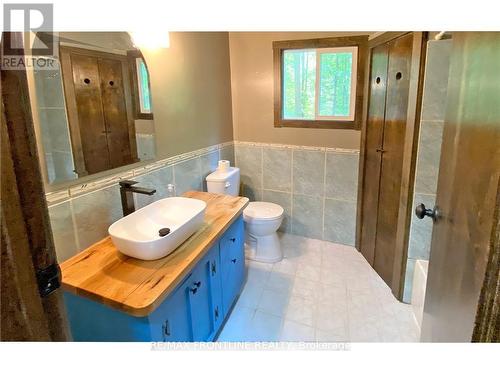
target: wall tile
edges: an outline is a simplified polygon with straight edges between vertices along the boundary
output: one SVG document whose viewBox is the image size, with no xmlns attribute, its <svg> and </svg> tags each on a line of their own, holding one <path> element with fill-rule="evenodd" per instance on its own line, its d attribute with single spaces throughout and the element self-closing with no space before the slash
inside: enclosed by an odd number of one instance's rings
<svg viewBox="0 0 500 375">
<path fill-rule="evenodd" d="M 280 227 L 279 231 L 290 233 L 291 231 L 291 215 L 292 197 L 291 193 L 279 192 L 267 190 L 263 190 L 263 195 L 262 200 L 268 202 L 275 203 L 279 205 L 283 208 L 285 212 L 284 216 L 283 221 Z"/>
<path fill-rule="evenodd" d="M 76 254 L 78 252 L 78 248 L 74 231 L 73 221 L 70 202 L 67 201 L 49 208 L 49 212 L 56 253 L 58 262 L 62 262 Z"/>
<path fill-rule="evenodd" d="M 326 155 L 326 166 L 325 189 L 325 197 L 343 200 L 348 200 L 355 201 L 357 196 L 358 168 L 359 154 L 333 153 L 328 152 Z"/>
<path fill-rule="evenodd" d="M 79 246 L 80 250 L 84 249 L 107 236 L 108 234 L 108 227 L 114 222 L 122 217 L 122 210 L 118 185 L 107 188 L 74 198 L 71 202 L 74 214 L 77 231 Z"/>
<path fill-rule="evenodd" d="M 322 239 L 323 231 L 323 203 L 321 198 L 294 194 L 292 198 L 292 233 L 298 235 L 313 238 Z"/>
<path fill-rule="evenodd" d="M 229 160 L 231 164 L 231 166 L 235 166 L 235 157 L 234 146 L 232 145 L 228 146 L 226 146 L 220 149 L 220 159 L 223 160 Z"/>
<path fill-rule="evenodd" d="M 157 200 L 167 197 L 168 195 L 167 184 L 173 184 L 173 167 L 168 167 L 161 168 L 147 174 L 138 177 L 134 180 L 138 181 L 141 186 L 148 188 L 152 188 L 156 189 L 156 193 L 151 196 L 140 194 L 134 194 L 136 209 L 141 208 Z"/>
<path fill-rule="evenodd" d="M 250 201 L 262 201 L 263 191 L 262 189 L 254 188 L 244 184 L 242 184 L 241 187 L 241 195 L 245 197 L 249 198 Z"/>
<path fill-rule="evenodd" d="M 418 148 L 415 183 L 415 192 L 426 194 L 435 194 L 437 189 L 437 181 L 439 172 L 439 168 L 443 130 L 444 122 L 429 122 L 423 121 L 421 124 Z"/>
<path fill-rule="evenodd" d="M 408 258 L 429 260 L 430 249 L 433 226 L 433 221 L 427 217 L 421 220 L 412 215 L 412 219 L 410 227 L 410 235 L 408 253 Z M 415 194 L 412 210 L 413 213 L 417 204 L 424 203 L 427 208 L 433 208 L 435 203 L 435 195 L 431 195 Z"/>
<path fill-rule="evenodd" d="M 204 155 L 200 156 L 200 169 L 201 177 L 202 181 L 203 191 L 207 191 L 206 177 L 217 169 L 219 158 L 219 150 L 217 150 Z"/>
<path fill-rule="evenodd" d="M 198 191 L 202 190 L 202 182 L 200 170 L 200 159 L 197 157 L 192 159 L 187 160 L 173 166 L 174 170 L 174 174 L 176 191 L 177 195 L 181 195 L 186 192 L 192 190 Z"/>
<path fill-rule="evenodd" d="M 325 153 L 320 151 L 293 150 L 293 193 L 322 197 L 324 194 L 324 179 L 325 157 Z"/>
<path fill-rule="evenodd" d="M 355 238 L 356 216 L 356 202 L 330 199 L 325 198 L 324 237 L 325 240 L 348 245 L 354 246 Z"/>
<path fill-rule="evenodd" d="M 449 61 L 451 52 L 452 40 L 444 40 L 440 41 L 430 41 L 427 45 L 427 53 L 425 79 L 422 109 L 422 120 L 444 120 L 446 108 L 447 89 L 449 72 Z"/>
<path fill-rule="evenodd" d="M 259 200 L 262 195 L 262 148 L 258 147 L 242 145 L 238 145 L 235 149 L 235 154 L 237 165 L 240 169 L 240 176 L 244 195 L 253 200 Z"/>
<path fill-rule="evenodd" d="M 263 188 L 266 189 L 290 192 L 291 190 L 291 168 L 292 152 L 290 149 L 268 148 L 263 148 Z"/>
</svg>

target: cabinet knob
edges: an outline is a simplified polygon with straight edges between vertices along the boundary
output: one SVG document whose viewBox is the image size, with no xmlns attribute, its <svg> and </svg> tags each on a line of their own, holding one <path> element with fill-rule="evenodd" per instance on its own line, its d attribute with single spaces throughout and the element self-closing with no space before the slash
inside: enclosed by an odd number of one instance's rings
<svg viewBox="0 0 500 375">
<path fill-rule="evenodd" d="M 237 259 L 235 258 L 233 259 L 231 259 L 232 264 L 233 263 L 236 263 Z"/>
<path fill-rule="evenodd" d="M 215 275 L 216 273 L 216 265 L 214 261 L 211 265 L 211 269 L 212 275 Z"/>
<path fill-rule="evenodd" d="M 234 243 L 236 240 L 237 239 L 233 237 L 233 238 L 228 239 Z"/>
<path fill-rule="evenodd" d="M 198 289 L 201 285 L 201 283 L 199 280 L 198 282 L 194 282 L 194 284 Z"/>
<path fill-rule="evenodd" d="M 190 291 L 193 295 L 196 294 L 196 293 L 198 289 L 199 288 L 190 288 Z"/>
</svg>

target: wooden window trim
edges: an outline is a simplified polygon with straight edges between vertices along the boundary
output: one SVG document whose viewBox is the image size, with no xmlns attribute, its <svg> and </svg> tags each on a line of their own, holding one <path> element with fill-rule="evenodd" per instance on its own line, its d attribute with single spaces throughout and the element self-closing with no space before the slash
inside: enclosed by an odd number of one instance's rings
<svg viewBox="0 0 500 375">
<path fill-rule="evenodd" d="M 359 130 L 361 127 L 363 109 L 364 79 L 365 72 L 364 72 L 368 43 L 368 35 L 362 35 L 360 36 L 353 36 L 298 40 L 278 41 L 273 42 L 273 63 L 274 85 L 274 127 L 337 129 Z M 282 88 L 283 84 L 282 75 L 282 63 L 283 51 L 291 49 L 324 48 L 334 48 L 337 47 L 358 47 L 357 62 L 356 96 L 355 113 L 354 121 L 334 120 L 315 120 L 283 119 L 282 106 Z"/>
<path fill-rule="evenodd" d="M 136 62 L 136 58 L 141 58 L 146 66 L 149 75 L 149 70 L 145 59 L 142 54 L 140 50 L 131 50 L 127 52 L 127 57 L 129 61 L 129 71 L 131 76 L 132 84 L 132 92 L 135 118 L 138 119 L 153 120 L 153 113 L 145 113 L 141 112 L 141 108 L 140 97 L 138 86 L 138 79 Z M 151 93 L 150 81 L 148 82 L 150 93 Z"/>
</svg>

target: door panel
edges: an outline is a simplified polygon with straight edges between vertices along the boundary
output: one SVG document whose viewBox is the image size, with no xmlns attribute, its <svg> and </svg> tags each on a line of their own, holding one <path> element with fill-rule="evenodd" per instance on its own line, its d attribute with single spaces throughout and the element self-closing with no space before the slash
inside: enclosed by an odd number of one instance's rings
<svg viewBox="0 0 500 375">
<path fill-rule="evenodd" d="M 370 83 L 370 99 L 366 133 L 365 156 L 365 163 L 362 212 L 364 213 L 362 218 L 361 241 L 361 252 L 371 265 L 374 261 L 377 215 L 376 215 L 378 204 L 381 159 L 382 155 L 380 151 L 382 143 L 383 130 L 385 114 L 386 86 L 387 86 L 388 45 L 384 44 L 373 49 L 372 53 Z"/>
<path fill-rule="evenodd" d="M 454 33 L 448 88 L 448 99 L 444 129 L 436 200 L 440 217 L 434 224 L 433 228 L 421 341 L 470 342 L 481 288 L 488 258 L 497 190 L 499 185 L 500 171 L 500 72 L 497 65 L 500 60 L 500 33 Z"/>
<path fill-rule="evenodd" d="M 77 54 L 71 54 L 73 80 L 77 109 L 79 128 L 86 171 L 90 174 L 110 169 L 111 165 L 108 148 L 102 103 L 98 63 L 96 57 L 88 56 Z"/>
<path fill-rule="evenodd" d="M 374 268 L 388 285 L 392 285 L 392 280 L 395 252 L 397 223 L 400 201 L 400 195 L 405 132 L 407 117 L 413 34 L 407 34 L 390 43 L 387 79 L 387 89 L 383 137 L 381 171 L 375 247 Z"/>
<path fill-rule="evenodd" d="M 111 167 L 114 168 L 134 162 L 131 152 L 129 133 L 129 125 L 127 115 L 122 67 L 122 63 L 120 60 L 99 58 L 98 62 L 99 68 L 101 92 L 102 92 L 102 103 L 104 110 L 104 116 L 106 127 L 108 148 Z"/>
</svg>

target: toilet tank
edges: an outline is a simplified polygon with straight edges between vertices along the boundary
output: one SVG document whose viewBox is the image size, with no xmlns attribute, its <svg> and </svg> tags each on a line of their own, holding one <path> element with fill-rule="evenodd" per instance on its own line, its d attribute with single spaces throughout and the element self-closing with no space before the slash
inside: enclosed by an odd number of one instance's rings
<svg viewBox="0 0 500 375">
<path fill-rule="evenodd" d="M 206 177 L 207 187 L 208 192 L 237 196 L 239 194 L 240 176 L 240 172 L 239 168 L 235 167 L 230 167 L 226 170 L 217 170 Z"/>
</svg>

